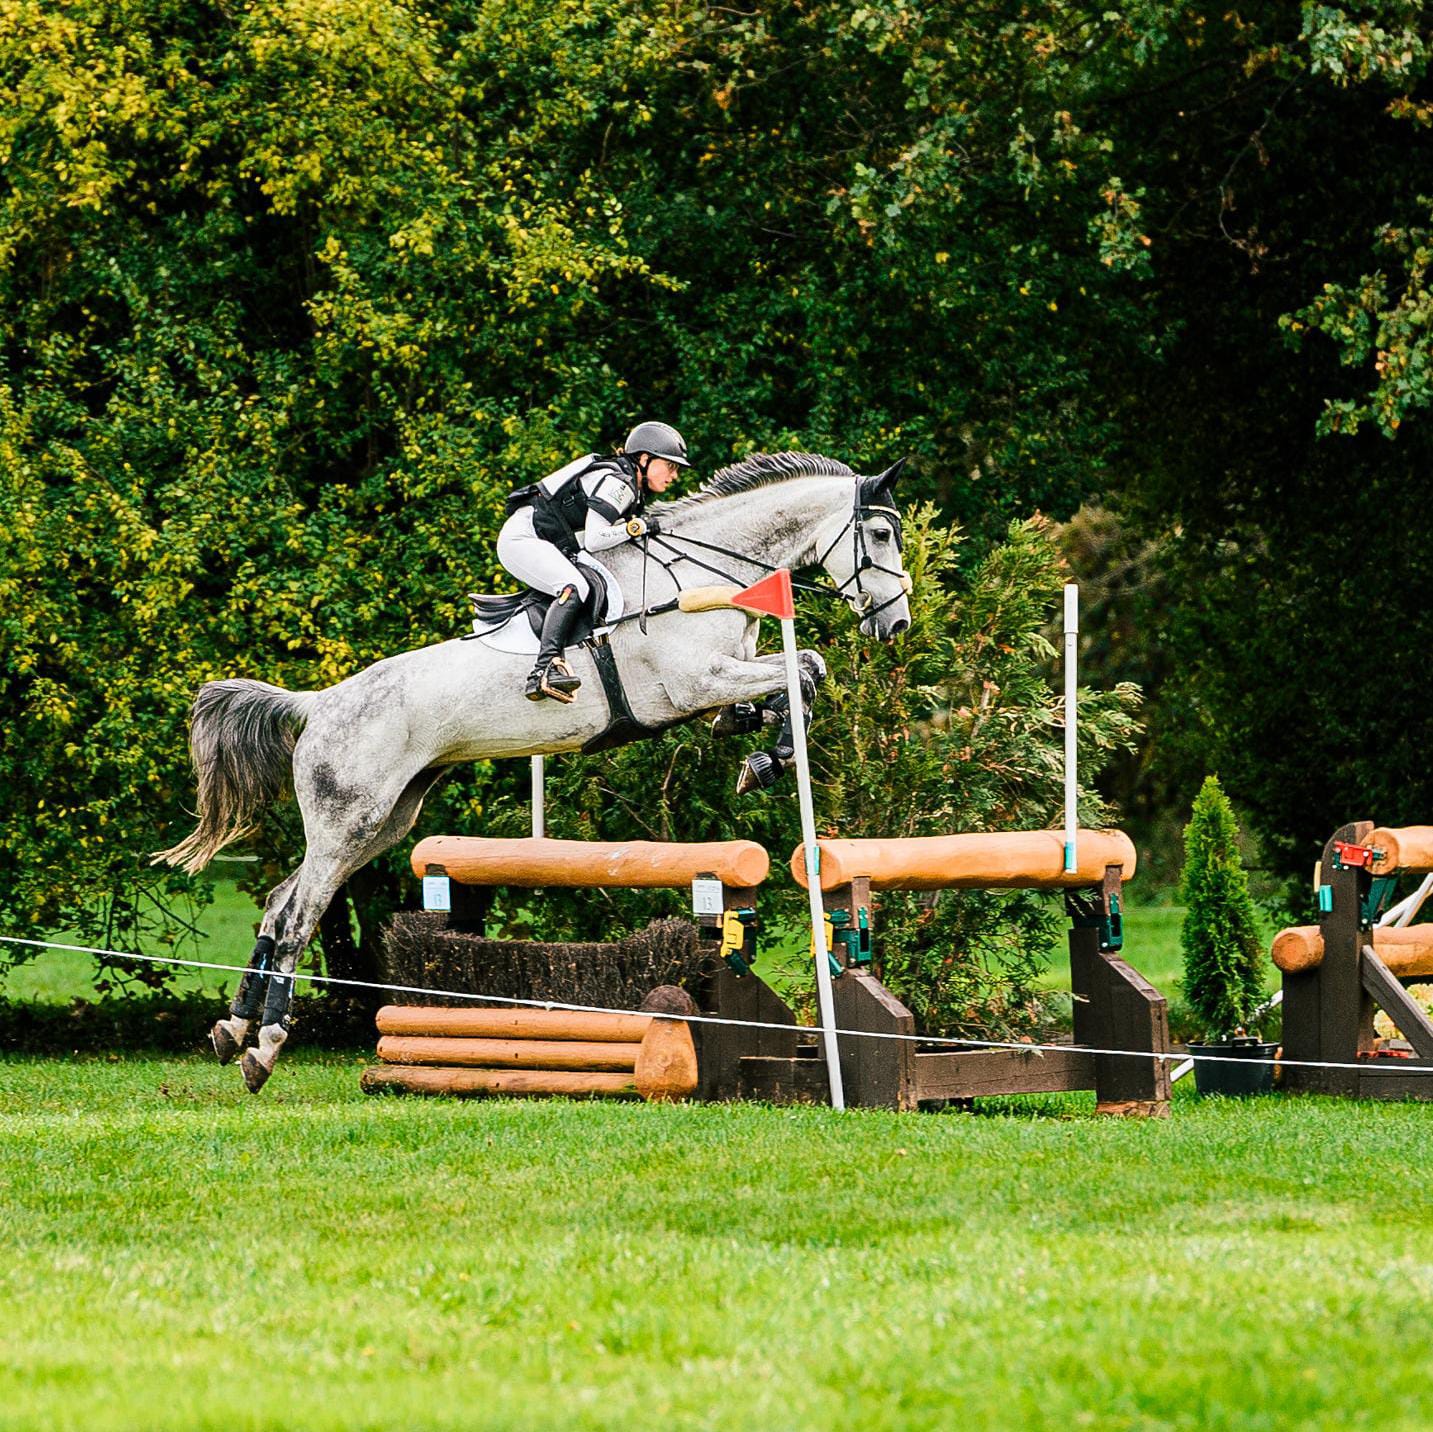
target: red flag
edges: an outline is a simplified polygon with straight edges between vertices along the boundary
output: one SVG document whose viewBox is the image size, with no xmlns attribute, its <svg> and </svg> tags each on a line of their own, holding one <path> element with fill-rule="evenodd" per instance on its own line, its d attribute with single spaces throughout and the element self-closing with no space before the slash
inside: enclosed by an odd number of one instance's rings
<svg viewBox="0 0 1433 1432">
<path fill-rule="evenodd" d="M 784 568 L 780 568 L 743 591 L 738 592 L 731 600 L 734 606 L 784 619 L 795 619 L 794 599 L 790 571 Z"/>
</svg>

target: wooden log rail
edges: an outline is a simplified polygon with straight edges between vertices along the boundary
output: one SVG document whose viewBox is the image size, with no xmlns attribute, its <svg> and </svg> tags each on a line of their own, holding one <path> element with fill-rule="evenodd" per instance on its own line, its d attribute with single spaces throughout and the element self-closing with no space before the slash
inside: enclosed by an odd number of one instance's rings
<svg viewBox="0 0 1433 1432">
<path fill-rule="evenodd" d="M 1075 870 L 1066 871 L 1063 831 L 973 833 L 901 839 L 832 839 L 820 841 L 820 879 L 826 910 L 844 912 L 843 930 L 875 929 L 874 890 L 1038 889 L 1072 892 L 1070 946 L 1075 1045 L 1039 1055 L 1007 1050 L 921 1050 L 914 1040 L 915 1017 L 878 979 L 873 969 L 846 967 L 833 984 L 837 1022 L 843 1030 L 908 1037 L 879 1039 L 844 1034 L 837 1038 L 848 1101 L 853 1105 L 911 1109 L 933 1102 L 993 1095 L 1094 1088 L 1101 1113 L 1167 1116 L 1170 1090 L 1168 1061 L 1094 1054 L 1093 1048 L 1156 1055 L 1170 1051 L 1166 1000 L 1103 941 L 1105 931 L 1099 913 L 1117 910 L 1123 880 L 1135 873 L 1136 851 L 1123 832 L 1084 830 L 1077 833 Z M 817 1074 L 797 1061 L 743 1059 L 743 1074 L 748 1090 L 759 1097 L 813 1097 Z M 806 885 L 805 851 L 799 846 L 790 859 L 794 878 Z"/>
<path fill-rule="evenodd" d="M 766 849 L 753 841 L 603 843 L 534 837 L 506 839 L 458 836 L 431 836 L 417 843 L 411 855 L 412 870 L 420 877 L 439 868 L 458 884 L 531 888 L 682 888 L 701 875 L 711 875 L 730 887 L 750 890 L 765 882 L 771 863 Z"/>
<path fill-rule="evenodd" d="M 1399 828 L 1375 828 L 1362 843 L 1379 852 L 1370 866 L 1372 875 L 1381 876 L 1397 873 L 1426 874 L 1433 872 L 1433 826 L 1424 825 Z"/>
<path fill-rule="evenodd" d="M 696 922 L 712 941 L 712 961 L 698 991 L 701 1010 L 726 1022 L 702 1026 L 697 1037 L 702 1099 L 730 1099 L 740 1092 L 740 1059 L 749 1054 L 795 1058 L 797 1047 L 796 1016 L 751 967 L 756 957 L 756 927 L 753 915 L 759 888 L 770 873 L 770 858 L 763 845 L 747 840 L 707 842 L 588 842 L 537 837 L 506 839 L 442 835 L 422 839 L 411 852 L 411 868 L 418 877 L 447 876 L 448 911 L 432 917 L 450 932 L 485 935 L 495 886 L 522 889 L 683 889 L 702 876 L 721 883 L 720 902 L 703 909 Z M 482 1092 L 471 1074 L 450 1079 L 454 1092 Z M 593 1092 L 612 1092 L 625 1071 L 587 1071 L 602 1074 L 607 1086 Z M 393 1078 L 371 1070 L 370 1084 Z M 531 1031 L 506 1037 L 541 1038 Z M 742 1028 L 740 1021 L 751 1021 L 762 1027 Z M 427 1078 L 414 1076 L 410 1082 L 415 1088 Z M 641 1042 L 641 1034 L 623 1037 Z"/>
<path fill-rule="evenodd" d="M 1124 832 L 1083 830 L 1076 833 L 1077 867 L 1073 872 L 1064 869 L 1064 838 L 1060 831 L 973 833 L 900 839 L 828 839 L 820 841 L 821 889 L 830 891 L 866 876 L 872 890 L 1009 889 L 1080 889 L 1102 884 L 1108 866 L 1122 866 L 1121 881 L 1128 881 L 1135 872 L 1137 857 L 1133 844 Z M 807 885 L 804 850 L 798 846 L 791 856 L 791 871 L 803 889 Z"/>
<path fill-rule="evenodd" d="M 366 1070 L 360 1083 L 364 1091 L 446 1094 L 630 1096 L 659 1102 L 688 1098 L 698 1087 L 698 1065 L 690 1027 L 684 1020 L 654 1016 L 520 1009 L 454 1009 L 387 1005 L 378 1014 L 380 1066 Z"/>
<path fill-rule="evenodd" d="M 1433 923 L 1402 927 L 1375 927 L 1372 931 L 1373 948 L 1390 972 L 1398 978 L 1433 976 Z M 1317 968 L 1324 960 L 1324 939 L 1320 926 L 1288 927 L 1275 936 L 1271 950 L 1272 961 L 1283 973 L 1294 974 Z"/>
</svg>

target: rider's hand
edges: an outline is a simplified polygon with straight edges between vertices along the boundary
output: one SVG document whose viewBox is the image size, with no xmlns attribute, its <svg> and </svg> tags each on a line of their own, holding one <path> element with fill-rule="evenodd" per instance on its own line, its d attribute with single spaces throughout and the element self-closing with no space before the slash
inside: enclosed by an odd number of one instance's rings
<svg viewBox="0 0 1433 1432">
<path fill-rule="evenodd" d="M 625 530 L 632 539 L 658 535 L 660 530 L 658 525 L 654 519 L 646 519 L 639 517 L 633 517 L 627 521 Z"/>
</svg>

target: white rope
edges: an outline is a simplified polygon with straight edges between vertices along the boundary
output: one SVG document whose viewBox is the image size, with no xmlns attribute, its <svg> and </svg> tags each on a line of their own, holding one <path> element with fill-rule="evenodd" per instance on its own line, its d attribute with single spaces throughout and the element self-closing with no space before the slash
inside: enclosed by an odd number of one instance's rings
<svg viewBox="0 0 1433 1432">
<path fill-rule="evenodd" d="M 1230 1055 L 1182 1055 L 1174 1052 L 1140 1051 L 1096 1047 L 1082 1044 L 1046 1044 L 1013 1040 L 1005 1041 L 838 1028 L 834 1032 L 841 1036 L 954 1047 L 955 1051 L 1005 1050 L 1030 1054 L 1085 1054 L 1097 1056 L 1148 1059 L 1163 1062 L 1181 1061 L 1347 1070 L 1368 1070 L 1368 1060 L 1354 1063 L 1281 1059 L 1253 1059 Z M 315 983 L 555 1011 L 633 1015 L 673 1019 L 687 1023 L 769 1030 L 818 1036 L 823 1032 L 820 1026 L 733 1019 L 710 1015 L 674 1015 L 641 1010 L 496 996 L 320 975 L 301 971 L 284 972 L 270 969 L 266 974 Z M 188 968 L 213 970 L 241 976 L 249 971 L 246 967 L 0 935 L 0 942 L 43 949 L 53 949 Z M 1428 1067 L 1408 1060 L 1411 1070 Z"/>
</svg>

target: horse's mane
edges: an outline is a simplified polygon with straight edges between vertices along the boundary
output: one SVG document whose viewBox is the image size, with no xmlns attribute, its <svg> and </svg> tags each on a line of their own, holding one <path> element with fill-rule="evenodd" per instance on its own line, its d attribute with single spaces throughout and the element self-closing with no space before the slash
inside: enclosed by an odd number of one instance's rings
<svg viewBox="0 0 1433 1432">
<path fill-rule="evenodd" d="M 778 453 L 759 453 L 718 470 L 696 491 L 679 499 L 654 505 L 652 509 L 657 514 L 674 514 L 712 501 L 791 479 L 824 476 L 855 476 L 854 469 L 840 460 L 814 453 L 786 451 Z"/>
</svg>

